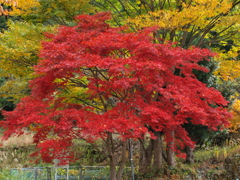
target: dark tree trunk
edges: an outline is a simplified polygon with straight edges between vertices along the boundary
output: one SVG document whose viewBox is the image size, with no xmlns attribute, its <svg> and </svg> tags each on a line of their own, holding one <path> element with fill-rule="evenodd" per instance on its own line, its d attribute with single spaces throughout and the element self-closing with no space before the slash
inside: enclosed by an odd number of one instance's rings
<svg viewBox="0 0 240 180">
<path fill-rule="evenodd" d="M 117 152 L 121 154 L 121 157 L 120 162 L 118 161 L 119 157 L 117 157 L 115 151 L 116 151 L 115 147 L 116 145 L 113 140 L 112 133 L 108 133 L 108 136 L 105 142 L 106 143 L 109 160 L 110 168 L 110 180 L 121 180 L 122 176 L 125 166 L 127 159 L 127 146 L 128 142 L 126 141 L 120 142 L 122 143 L 121 146 L 120 150 Z M 117 164 L 119 164 L 118 171 L 117 168 Z"/>
<path fill-rule="evenodd" d="M 110 162 L 110 179 L 113 180 L 117 180 L 116 163 L 115 165 L 114 159 L 111 155 L 109 158 Z"/>
<path fill-rule="evenodd" d="M 170 133 L 172 141 L 168 143 L 167 148 L 167 162 L 168 166 L 175 167 L 176 163 L 175 164 L 175 159 L 174 144 L 174 139 L 175 135 L 174 130 L 168 130 L 171 131 L 167 133 Z"/>
<path fill-rule="evenodd" d="M 188 146 L 186 146 L 186 159 L 185 163 L 192 164 L 194 163 L 194 156 L 193 151 L 194 149 Z"/>
<path fill-rule="evenodd" d="M 151 169 L 151 165 L 153 153 L 153 141 L 154 140 L 150 139 L 148 144 L 146 149 L 144 145 L 144 140 L 140 140 L 140 153 L 139 166 L 139 170 L 140 174 L 144 175 L 144 174 L 148 173 Z"/>
<path fill-rule="evenodd" d="M 106 142 L 107 149 L 109 158 L 110 172 L 110 179 L 113 180 L 117 180 L 116 177 L 117 179 L 116 164 L 114 154 L 115 148 L 114 150 L 114 145 L 113 140 L 112 133 L 108 133 L 108 136 Z"/>
<path fill-rule="evenodd" d="M 124 169 L 127 159 L 127 150 L 128 140 L 123 142 L 122 143 L 122 155 L 120 163 L 117 174 L 117 180 L 121 180 L 121 178 L 123 174 Z"/>
<path fill-rule="evenodd" d="M 153 163 L 153 168 L 156 174 L 159 174 L 163 169 L 163 152 L 162 141 L 161 137 L 160 132 L 155 132 L 155 136 L 158 138 L 154 140 L 153 141 L 154 156 Z"/>
<path fill-rule="evenodd" d="M 150 139 L 146 148 L 145 148 L 143 140 L 140 140 L 140 150 L 139 169 L 139 173 L 143 175 L 149 172 L 154 172 L 155 174 L 159 174 L 163 169 L 163 153 L 162 140 L 160 132 L 154 132 L 155 136 L 158 138 L 154 139 L 156 140 Z"/>
</svg>

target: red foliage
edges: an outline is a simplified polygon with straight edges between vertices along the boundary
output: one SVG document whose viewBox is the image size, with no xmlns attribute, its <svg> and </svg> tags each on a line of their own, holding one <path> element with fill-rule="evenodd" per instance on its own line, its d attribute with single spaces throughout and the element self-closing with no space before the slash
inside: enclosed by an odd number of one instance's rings
<svg viewBox="0 0 240 180">
<path fill-rule="evenodd" d="M 182 148 L 184 145 L 195 146 L 182 126 L 182 125 L 189 122 L 207 126 L 214 130 L 218 127 L 227 126 L 230 115 L 224 107 L 228 103 L 217 90 L 208 87 L 196 79 L 192 71 L 194 69 L 208 71 L 197 63 L 214 55 L 207 49 L 192 48 L 187 50 L 179 47 L 174 47 L 170 44 L 153 44 L 152 39 L 152 32 L 154 28 L 132 33 L 127 33 L 125 28 L 112 28 L 105 21 L 111 16 L 107 13 L 101 13 L 93 16 L 85 15 L 78 16 L 79 24 L 74 27 L 60 27 L 56 35 L 47 35 L 51 40 L 43 43 L 43 47 L 40 56 L 43 60 L 34 68 L 38 77 L 31 81 L 32 95 L 21 100 L 14 112 L 3 112 L 7 120 L 0 124 L 7 129 L 4 135 L 9 136 L 20 131 L 25 128 L 31 128 L 35 133 L 35 142 L 39 144 L 43 158 L 48 161 L 57 157 L 60 151 L 65 150 L 71 143 L 72 139 L 82 138 L 91 142 L 98 138 L 105 138 L 108 132 L 119 133 L 121 138 L 143 138 L 146 133 L 153 134 L 152 131 L 164 131 L 167 142 L 175 141 L 177 146 Z M 62 95 L 72 79 L 78 87 L 88 88 L 87 95 L 75 95 L 79 103 L 65 103 L 68 101 Z M 171 139 L 168 133 L 169 129 L 175 131 L 175 139 Z M 87 77 L 87 83 L 82 83 L 82 77 Z M 61 83 L 56 82 L 56 79 L 62 79 Z M 70 143 L 61 143 L 65 141 Z"/>
</svg>

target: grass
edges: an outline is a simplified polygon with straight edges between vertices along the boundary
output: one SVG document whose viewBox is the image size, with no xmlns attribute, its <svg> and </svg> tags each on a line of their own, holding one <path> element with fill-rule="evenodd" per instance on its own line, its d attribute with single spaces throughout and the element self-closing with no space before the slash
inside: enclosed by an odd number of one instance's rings
<svg viewBox="0 0 240 180">
<path fill-rule="evenodd" d="M 4 170 L 0 171 L 0 180 L 17 180 L 15 179 L 20 180 L 26 180 L 26 179 L 23 175 L 22 177 L 18 175 L 13 175 L 9 172 L 11 171 L 7 169 L 8 170 Z"/>
<path fill-rule="evenodd" d="M 224 179 L 224 175 L 226 174 L 225 166 L 224 165 L 226 158 L 231 157 L 237 154 L 240 154 L 240 140 L 227 140 L 223 146 L 208 146 L 203 149 L 199 148 L 195 150 L 194 155 L 195 163 L 191 165 L 184 164 L 182 159 L 177 159 L 178 163 L 178 166 L 174 168 L 165 168 L 165 174 L 163 174 L 158 178 L 156 180 L 164 179 L 175 180 L 189 179 L 193 180 L 198 178 L 215 180 L 214 179 Z M 35 149 L 25 150 L 32 145 L 32 135 L 30 134 L 28 135 L 23 135 L 20 137 L 12 137 L 4 143 L 4 147 L 2 147 L 2 152 L 0 149 L 0 169 L 16 168 L 20 167 L 39 166 L 28 162 L 30 162 L 28 155 Z M 99 165 L 97 159 L 101 159 L 100 157 L 101 153 L 96 151 L 94 148 L 82 140 L 76 140 L 74 148 L 77 155 L 79 159 L 79 164 L 74 165 L 80 165 L 83 163 L 89 163 L 93 161 L 95 165 Z M 19 179 L 15 177 L 10 177 L 9 170 L 5 170 L 0 173 L 0 180 L 3 179 L 9 180 L 14 179 Z M 4 150 L 8 151 L 8 155 L 3 153 Z M 239 167 L 237 163 L 234 167 Z"/>
<path fill-rule="evenodd" d="M 33 134 L 30 134 L 26 132 L 26 134 L 24 134 L 18 137 L 17 136 L 13 136 L 11 137 L 7 140 L 2 142 L 4 148 L 5 147 L 16 147 L 25 146 L 33 144 Z M 1 139 L 2 134 L 0 137 Z"/>
<path fill-rule="evenodd" d="M 240 154 L 240 144 L 237 143 L 239 142 L 235 142 L 231 140 L 229 141 L 227 140 L 224 145 L 225 146 L 215 146 L 207 148 L 201 149 L 196 150 L 194 154 L 195 158 L 195 161 L 200 163 L 202 162 L 211 161 L 211 163 L 216 162 L 224 162 L 227 157 L 233 156 L 237 154 Z"/>
<path fill-rule="evenodd" d="M 33 151 L 34 151 L 35 147 L 33 144 L 33 134 L 30 134 L 26 132 L 26 134 L 24 134 L 18 137 L 17 136 L 13 136 L 8 139 L 9 140 L 3 141 L 2 142 L 3 147 L 0 147 L 0 169 L 5 168 L 20 168 L 26 166 L 30 166 L 34 164 L 31 160 L 29 156 Z M 0 140 L 2 136 L 2 132 L 0 132 Z"/>
<path fill-rule="evenodd" d="M 192 176 L 192 179 L 196 178 L 197 180 L 197 176 L 207 180 L 221 180 L 232 179 L 238 176 L 238 171 L 240 166 L 239 161 L 240 163 L 240 158 L 235 158 L 235 155 L 240 154 L 240 146 L 239 142 L 231 141 L 226 141 L 224 145 L 225 146 L 217 146 L 209 147 L 205 149 L 200 149 L 196 150 L 194 154 L 195 158 L 195 163 L 192 165 L 187 165 L 179 163 L 178 170 L 178 174 L 182 174 L 186 172 L 190 174 L 186 177 Z M 227 170 L 226 169 L 227 163 L 226 165 L 226 160 L 230 158 L 231 160 L 230 164 L 232 168 Z M 237 171 L 235 170 L 238 169 Z"/>
</svg>

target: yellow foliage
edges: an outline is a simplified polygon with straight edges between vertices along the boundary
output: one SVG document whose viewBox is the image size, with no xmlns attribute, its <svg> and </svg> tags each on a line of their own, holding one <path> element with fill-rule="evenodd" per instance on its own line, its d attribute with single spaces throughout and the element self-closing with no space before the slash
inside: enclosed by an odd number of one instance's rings
<svg viewBox="0 0 240 180">
<path fill-rule="evenodd" d="M 231 50 L 226 53 L 222 52 L 219 49 L 218 52 L 220 52 L 217 57 L 214 59 L 219 62 L 219 68 L 213 73 L 216 75 L 220 77 L 224 80 L 226 81 L 230 80 L 233 81 L 238 78 L 240 77 L 240 61 L 236 59 L 239 55 L 238 52 L 239 50 L 235 47 L 234 46 Z"/>
<path fill-rule="evenodd" d="M 18 0 L 0 0 L 0 3 L 4 3 L 12 6 L 18 6 Z"/>
<path fill-rule="evenodd" d="M 234 118 L 230 119 L 231 125 L 231 130 L 234 131 L 240 128 L 240 101 L 238 98 L 234 103 L 231 108 L 231 112 L 233 113 L 233 117 Z"/>
<path fill-rule="evenodd" d="M 0 75 L 1 77 L 5 77 L 7 79 L 4 85 L 0 87 L 1 95 L 5 97 L 10 97 L 14 99 L 14 101 L 18 101 L 23 96 L 27 95 L 28 90 L 27 85 L 28 87 L 28 81 L 33 78 L 33 66 L 37 64 L 38 60 L 38 54 L 41 47 L 41 41 L 46 39 L 43 32 L 48 31 L 53 32 L 55 28 L 50 26 L 36 25 L 29 24 L 25 22 L 13 22 L 11 21 L 8 23 L 9 29 L 0 34 L 0 42 L 1 40 L 0 49 L 0 68 L 1 66 Z"/>
<path fill-rule="evenodd" d="M 34 7 L 40 6 L 39 5 L 38 1 L 34 0 L 18 0 L 18 6 L 14 7 L 13 6 L 13 11 L 10 13 L 13 15 L 17 15 L 19 16 L 25 13 L 26 14 L 28 14 L 34 12 L 33 10 L 33 6 Z"/>
<path fill-rule="evenodd" d="M 168 9 L 164 9 L 155 11 L 150 11 L 146 14 L 141 15 L 127 21 L 129 23 L 136 26 L 139 30 L 139 28 L 154 26 L 158 26 L 161 28 L 172 30 L 172 29 L 185 30 L 190 31 L 197 27 L 199 28 L 203 28 L 212 21 L 212 18 L 222 13 L 227 13 L 233 5 L 227 0 L 220 1 L 218 0 L 194 0 L 189 3 L 185 3 L 184 1 L 179 2 L 178 7 L 181 7 L 181 9 L 174 7 L 175 5 L 173 2 Z"/>
<path fill-rule="evenodd" d="M 29 91 L 28 90 L 28 85 L 29 85 L 25 78 L 23 79 L 12 76 L 12 77 L 7 80 L 4 85 L 1 86 L 0 91 L 1 89 L 1 93 L 0 97 L 8 98 L 11 101 L 16 103 L 17 102 L 23 97 L 28 95 Z"/>
<path fill-rule="evenodd" d="M 220 54 L 214 59 L 219 63 L 219 67 L 215 74 L 225 80 L 234 80 L 240 77 L 240 61 L 236 59 L 239 55 L 239 48 L 240 44 L 239 40 L 240 36 L 240 27 L 239 23 L 240 15 L 240 11 L 239 7 L 233 5 L 234 1 L 228 0 L 193 0 L 191 1 L 178 0 L 174 1 L 170 1 L 164 6 L 160 10 L 156 8 L 133 18 L 129 18 L 126 22 L 137 29 L 142 29 L 140 28 L 155 26 L 159 27 L 159 30 L 155 36 L 162 40 L 159 42 L 170 41 L 177 42 L 177 45 L 188 48 L 192 45 L 203 47 L 207 47 L 218 44 L 223 46 L 228 44 L 228 39 L 235 43 L 230 45 L 233 47 L 226 53 L 226 51 L 221 51 L 219 47 L 213 50 Z M 160 0 L 159 2 L 165 2 Z M 153 0 L 152 2 L 157 2 Z"/>
<path fill-rule="evenodd" d="M 9 13 L 7 10 L 2 10 L 2 12 L 0 7 L 0 14 L 8 15 L 9 14 L 15 16 L 20 16 L 24 19 L 28 21 L 30 16 L 30 22 L 31 20 L 36 21 L 42 23 L 43 19 L 46 20 L 46 19 L 52 21 L 53 19 L 58 22 L 55 24 L 64 24 L 66 19 L 69 20 L 74 21 L 74 17 L 77 15 L 85 13 L 93 12 L 94 8 L 93 7 L 89 2 L 89 0 L 4 0 L 0 1 L 1 2 L 12 7 L 12 9 Z"/>
<path fill-rule="evenodd" d="M 38 0 L 0 0 L 0 3 L 4 3 L 8 5 L 12 6 L 13 11 L 10 12 L 11 15 L 17 15 L 17 16 L 21 15 L 25 13 L 31 13 L 34 6 L 35 7 L 39 6 Z"/>
<path fill-rule="evenodd" d="M 84 99 L 84 102 L 87 98 L 87 96 L 89 96 L 89 93 L 85 93 L 88 91 L 88 88 L 86 87 L 88 83 L 88 81 L 86 77 L 78 77 L 78 75 L 76 75 L 76 77 L 68 80 L 62 79 L 57 79 L 56 78 L 55 83 L 61 83 L 65 82 L 66 88 L 64 89 L 60 89 L 58 93 L 57 91 L 55 96 L 60 97 L 64 97 L 64 102 L 67 103 L 73 103 L 77 104 L 82 103 L 78 97 L 82 97 L 82 98 L 86 97 L 86 99 Z"/>
<path fill-rule="evenodd" d="M 0 50 L 1 54 L 0 55 L 1 59 L 0 63 L 1 67 L 7 74 L 1 74 L 5 76 L 13 75 L 17 76 L 22 77 L 28 74 L 33 71 L 32 66 L 36 64 L 38 60 L 37 56 L 38 52 L 41 47 L 41 41 L 45 39 L 43 32 L 52 31 L 56 28 L 53 27 L 40 25 L 35 26 L 24 22 L 13 22 L 11 21 L 8 23 L 9 29 L 4 32 L 5 33 L 0 33 L 0 41 L 1 39 Z"/>
<path fill-rule="evenodd" d="M 240 77 L 240 62 L 238 58 L 239 58 L 240 54 L 239 55 L 240 49 L 240 40 L 239 42 L 240 36 L 240 25 L 238 21 L 240 18 L 239 14 L 239 10 L 238 13 L 234 16 L 230 16 L 229 19 L 225 17 L 223 18 L 222 23 L 226 25 L 228 25 L 231 27 L 222 35 L 226 37 L 231 37 L 228 39 L 234 40 L 234 44 L 228 52 L 221 51 L 218 49 L 214 49 L 214 51 L 218 52 L 218 56 L 214 59 L 219 62 L 220 66 L 215 73 L 217 75 L 226 81 L 229 80 L 233 81 Z M 221 30 L 225 27 L 224 26 L 220 24 L 219 24 L 215 27 Z M 221 44 L 226 44 L 226 41 L 222 41 Z M 235 32 L 234 36 L 233 34 L 232 36 L 231 32 Z M 231 24 L 235 21 L 235 22 L 238 22 L 234 24 Z"/>
<path fill-rule="evenodd" d="M 29 21 L 37 23 L 46 23 L 47 20 L 49 24 L 57 24 L 66 25 L 70 20 L 70 22 L 75 20 L 74 18 L 75 16 L 80 14 L 93 12 L 93 7 L 89 2 L 89 0 L 18 0 L 18 6 L 14 6 L 13 11 L 9 12 L 13 15 L 20 16 L 27 21 Z M 54 23 L 52 22 L 55 21 Z"/>
<path fill-rule="evenodd" d="M 92 11 L 93 9 L 88 0 L 0 0 L 0 3 L 11 6 L 12 9 L 9 13 L 14 16 L 19 16 L 28 21 L 33 23 L 22 22 L 8 22 L 8 29 L 1 33 L 0 34 L 0 42 L 1 40 L 0 49 L 0 76 L 5 77 L 6 81 L 0 88 L 1 96 L 9 98 L 15 102 L 17 102 L 29 93 L 28 85 L 28 81 L 33 78 L 33 66 L 37 64 L 39 60 L 38 55 L 39 51 L 41 48 L 41 42 L 46 39 L 43 32 L 54 32 L 57 26 L 49 26 L 45 24 L 62 24 L 66 25 L 67 23 L 75 20 L 73 16 L 83 13 Z M 8 15 L 2 7 L 2 12 L 0 8 L 0 14 Z M 70 90 L 74 93 L 77 87 L 74 88 L 70 87 Z M 41 24 L 43 21 L 45 25 Z M 36 25 L 32 24 L 36 22 Z"/>
</svg>

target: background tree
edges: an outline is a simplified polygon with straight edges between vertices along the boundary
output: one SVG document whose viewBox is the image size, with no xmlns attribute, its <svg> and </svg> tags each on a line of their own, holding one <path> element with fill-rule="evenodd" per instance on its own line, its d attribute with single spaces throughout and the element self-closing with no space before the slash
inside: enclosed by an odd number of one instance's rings
<svg viewBox="0 0 240 180">
<path fill-rule="evenodd" d="M 33 66 L 36 65 L 39 59 L 38 56 L 39 50 L 41 47 L 41 41 L 45 39 L 43 32 L 48 31 L 54 32 L 54 27 L 48 26 L 44 26 L 40 24 L 37 25 L 29 24 L 25 22 L 17 22 L 9 21 L 8 26 L 8 30 L 6 30 L 2 33 L 0 33 L 0 53 L 0 65 L 1 67 L 0 76 L 5 79 L 5 81 L 0 88 L 2 96 L 16 103 L 24 96 L 28 95 L 29 91 L 28 86 L 28 81 L 33 78 Z"/>
<path fill-rule="evenodd" d="M 6 24 L 4 24 L 4 28 L 9 27 L 1 33 L 0 36 L 1 45 L 0 46 L 1 58 L 0 62 L 1 68 L 0 75 L 6 80 L 1 87 L 1 95 L 11 101 L 16 103 L 23 97 L 29 94 L 28 81 L 32 78 L 33 66 L 36 65 L 39 59 L 37 56 L 41 47 L 41 41 L 45 39 L 44 32 L 53 32 L 57 25 L 62 24 L 66 24 L 75 22 L 74 16 L 80 13 L 92 11 L 92 8 L 88 1 L 67 1 L 63 0 L 59 1 L 51 0 L 53 1 L 38 1 L 32 0 L 24 1 L 21 0 L 17 1 L 2 1 L 5 11 L 7 12 L 4 17 L 6 17 Z M 22 22 L 8 21 L 14 18 L 12 17 L 18 17 Z M 74 2 L 75 6 L 71 6 Z"/>
<path fill-rule="evenodd" d="M 231 129 L 233 132 L 239 129 L 240 127 L 240 101 L 238 98 L 234 103 L 231 108 L 231 110 L 233 114 L 233 118 L 229 120 L 232 122 L 231 123 Z"/>
<path fill-rule="evenodd" d="M 8 29 L 8 21 L 19 21 L 22 19 L 18 16 L 14 16 L 10 15 L 10 13 L 12 10 L 12 6 L 16 5 L 16 2 L 12 1 L 11 5 L 9 1 L 0 1 L 0 32 L 3 33 L 4 31 Z M 9 111 L 14 109 L 15 105 L 13 98 L 10 96 L 5 96 L 4 92 L 1 92 L 0 95 L 0 104 L 1 110 L 7 110 Z M 6 77 L 2 76 L 1 75 L 0 82 L 0 86 L 2 86 L 6 83 L 7 79 Z M 4 70 L 0 69 L 1 74 Z M 1 114 L 0 118 L 2 119 L 3 117 Z M 15 87 L 11 89 L 17 90 L 15 88 Z M 6 52 L 0 52 L 3 54 Z"/>
<path fill-rule="evenodd" d="M 63 25 L 74 25 L 75 20 L 75 16 L 80 14 L 93 12 L 94 10 L 93 6 L 89 2 L 89 0 L 33 0 L 10 0 L 12 1 L 5 0 L 1 0 L 0 11 L 0 15 L 6 19 L 10 17 L 19 17 L 23 19 L 28 22 L 39 23 L 50 25 L 54 25 L 58 24 Z"/>
<path fill-rule="evenodd" d="M 94 8 L 90 3 L 89 5 L 89 0 L 42 0 L 36 1 L 37 0 L 34 1 L 39 3 L 35 6 L 31 8 L 33 10 L 30 12 L 23 12 L 22 15 L 23 17 L 27 22 L 40 23 L 48 25 L 75 25 L 76 23 L 75 16 L 78 15 L 86 13 L 92 13 L 94 12 Z"/>
<path fill-rule="evenodd" d="M 154 44 L 152 34 L 154 28 L 126 34 L 127 28 L 111 28 L 105 21 L 109 19 L 109 13 L 101 13 L 93 16 L 85 15 L 78 16 L 79 24 L 73 27 L 60 27 L 56 35 L 48 34 L 49 41 L 44 42 L 40 57 L 43 58 L 35 68 L 36 76 L 31 82 L 31 95 L 22 99 L 13 112 L 3 112 L 7 120 L 0 123 L 6 130 L 5 137 L 15 134 L 22 134 L 27 127 L 35 133 L 34 142 L 38 144 L 39 151 L 43 159 L 49 162 L 53 159 L 63 157 L 70 158 L 71 153 L 67 150 L 72 144 L 73 139 L 83 139 L 91 142 L 100 138 L 104 141 L 109 159 L 110 169 L 110 180 L 121 179 L 122 172 L 126 161 L 126 138 L 143 139 L 149 134 L 151 139 L 155 140 L 153 146 L 163 148 L 162 141 L 159 137 L 164 134 L 164 140 L 172 151 L 183 157 L 180 150 L 186 146 L 194 147 L 194 143 L 189 137 L 182 125 L 190 123 L 207 126 L 214 130 L 227 125 L 230 115 L 224 107 L 227 103 L 218 91 L 197 80 L 192 69 L 207 71 L 204 67 L 197 65 L 201 61 L 215 55 L 206 49 L 193 48 L 188 50 L 178 47 L 174 47 L 170 44 Z M 116 160 L 114 134 L 122 140 L 122 155 L 118 170 Z M 79 88 L 70 96 L 66 96 L 67 91 L 71 91 L 73 87 Z M 153 152 L 162 159 L 162 153 Z M 178 75 L 174 72 L 178 69 Z"/>
<path fill-rule="evenodd" d="M 237 24 L 239 17 L 238 8 L 237 6 L 240 2 L 236 0 L 231 1 L 227 0 L 222 1 L 216 0 L 196 0 L 185 2 L 187 1 L 167 1 L 163 0 L 159 1 L 155 0 L 142 0 L 138 1 L 134 0 L 130 1 L 122 0 L 105 0 L 103 1 L 93 0 L 92 3 L 105 10 L 113 10 L 115 18 L 117 24 L 122 24 L 121 22 L 129 23 L 133 29 L 140 29 L 143 27 L 159 26 L 159 30 L 154 35 L 161 38 L 161 42 L 168 41 L 177 41 L 181 47 L 187 48 L 193 45 L 202 47 L 212 43 L 216 44 L 222 41 L 228 40 L 232 36 L 238 32 Z M 216 36 L 211 40 L 211 32 L 214 31 Z"/>
<path fill-rule="evenodd" d="M 13 102 L 7 98 L 3 96 L 0 96 L 0 107 L 1 111 L 4 110 L 11 111 L 13 110 L 15 106 Z M 0 86 L 3 86 L 1 85 L 5 82 L 5 78 L 0 78 Z M 4 117 L 3 118 L 2 114 L 0 114 L 0 119 L 1 121 Z"/>
<path fill-rule="evenodd" d="M 25 13 L 30 13 L 32 12 L 32 8 L 38 6 L 38 1 L 34 0 L 1 0 L 0 3 L 1 3 L 9 8 L 2 8 L 5 10 L 1 13 L 4 14 L 6 16 L 12 16 L 12 15 L 16 16 L 20 16 Z"/>
</svg>

